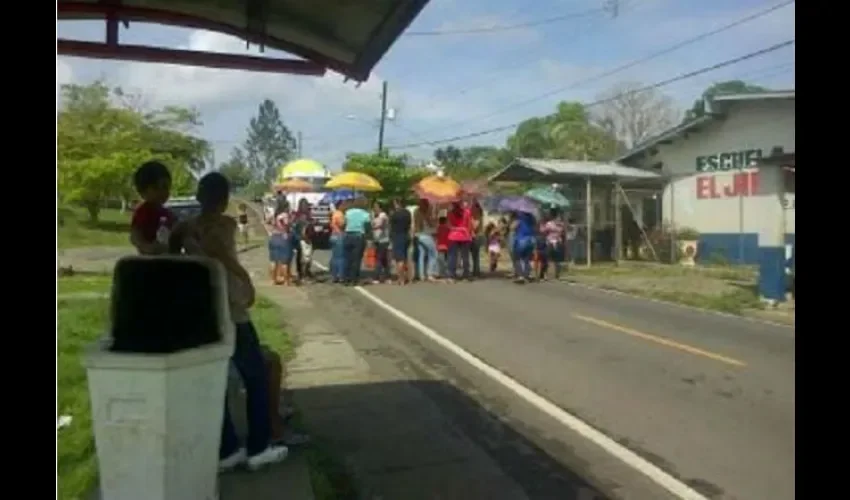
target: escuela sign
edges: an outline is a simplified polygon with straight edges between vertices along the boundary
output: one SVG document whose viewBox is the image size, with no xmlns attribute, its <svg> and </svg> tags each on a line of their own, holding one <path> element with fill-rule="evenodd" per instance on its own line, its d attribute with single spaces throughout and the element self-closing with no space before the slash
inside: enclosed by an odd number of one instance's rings
<svg viewBox="0 0 850 500">
<path fill-rule="evenodd" d="M 716 154 L 700 156 L 696 156 L 696 172 L 711 172 L 737 170 L 747 168 L 762 157 L 762 149 L 751 149 L 732 152 L 725 152 Z"/>
<path fill-rule="evenodd" d="M 752 172 L 741 172 L 734 174 L 730 179 L 720 178 L 714 175 L 704 175 L 696 177 L 696 199 L 711 199 L 737 197 L 746 197 L 754 195 L 758 192 L 758 171 Z M 696 171 L 707 173 L 725 172 L 749 168 L 752 164 L 762 157 L 762 149 L 751 149 L 731 152 L 724 152 L 710 155 L 696 156 Z"/>
</svg>

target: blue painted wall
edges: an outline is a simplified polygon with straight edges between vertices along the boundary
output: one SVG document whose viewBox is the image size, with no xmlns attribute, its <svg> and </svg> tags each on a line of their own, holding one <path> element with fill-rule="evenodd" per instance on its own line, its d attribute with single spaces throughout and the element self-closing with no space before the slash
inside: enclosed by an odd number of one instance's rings
<svg viewBox="0 0 850 500">
<path fill-rule="evenodd" d="M 713 233 L 700 235 L 697 260 L 701 262 L 710 263 L 713 255 L 720 255 L 728 262 L 734 264 L 745 264 L 756 265 L 760 264 L 758 237 L 757 233 Z M 785 234 L 785 244 L 795 245 L 795 234 Z"/>
</svg>

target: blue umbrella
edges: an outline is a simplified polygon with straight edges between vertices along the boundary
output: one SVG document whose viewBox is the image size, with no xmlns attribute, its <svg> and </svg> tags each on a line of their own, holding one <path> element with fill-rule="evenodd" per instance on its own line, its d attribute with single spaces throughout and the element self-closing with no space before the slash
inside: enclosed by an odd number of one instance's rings
<svg viewBox="0 0 850 500">
<path fill-rule="evenodd" d="M 342 189 L 340 190 L 327 192 L 324 196 L 320 201 L 322 203 L 330 203 L 337 205 L 342 202 L 354 200 L 363 196 L 353 190 L 347 189 Z"/>
<path fill-rule="evenodd" d="M 537 216 L 539 208 L 536 203 L 530 199 L 525 197 L 520 196 L 518 197 L 503 198 L 499 203 L 498 206 L 499 211 L 506 212 L 519 212 L 531 214 Z"/>
</svg>

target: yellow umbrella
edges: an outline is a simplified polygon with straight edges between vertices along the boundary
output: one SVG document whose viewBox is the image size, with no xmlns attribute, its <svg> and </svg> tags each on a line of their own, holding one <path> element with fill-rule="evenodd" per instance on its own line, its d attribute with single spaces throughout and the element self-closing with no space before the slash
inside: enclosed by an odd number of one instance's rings
<svg viewBox="0 0 850 500">
<path fill-rule="evenodd" d="M 414 186 L 414 190 L 419 198 L 426 199 L 430 202 L 435 203 L 446 203 L 459 200 L 461 193 L 461 185 L 449 177 L 439 174 L 429 176 L 421 180 Z"/>
<path fill-rule="evenodd" d="M 348 189 L 365 192 L 375 192 L 383 189 L 380 183 L 375 179 L 369 175 L 356 172 L 343 172 L 335 176 L 326 183 L 325 187 L 329 189 Z"/>
<path fill-rule="evenodd" d="M 278 177 L 281 181 L 288 178 L 323 177 L 327 175 L 327 171 L 321 163 L 311 159 L 300 159 L 289 162 L 281 168 Z"/>
<path fill-rule="evenodd" d="M 291 193 L 298 192 L 308 192 L 314 189 L 311 183 L 301 179 L 295 178 L 290 178 L 277 183 L 273 186 L 276 191 L 282 191 Z"/>
</svg>

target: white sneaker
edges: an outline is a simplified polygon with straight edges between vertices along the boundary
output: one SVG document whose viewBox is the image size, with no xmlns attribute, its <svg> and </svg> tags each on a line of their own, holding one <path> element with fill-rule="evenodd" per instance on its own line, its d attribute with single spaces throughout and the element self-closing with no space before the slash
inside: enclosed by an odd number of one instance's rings
<svg viewBox="0 0 850 500">
<path fill-rule="evenodd" d="M 254 471 L 264 466 L 281 462 L 287 458 L 288 454 L 288 448 L 285 446 L 270 446 L 263 451 L 247 458 L 247 465 L 248 469 Z"/>
<path fill-rule="evenodd" d="M 241 448 L 229 456 L 219 460 L 219 471 L 223 472 L 231 470 L 245 463 L 248 458 L 245 448 Z"/>
</svg>

